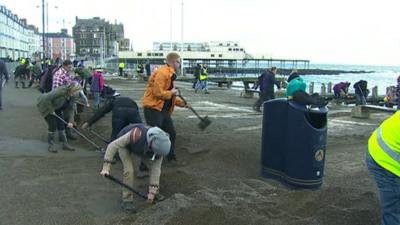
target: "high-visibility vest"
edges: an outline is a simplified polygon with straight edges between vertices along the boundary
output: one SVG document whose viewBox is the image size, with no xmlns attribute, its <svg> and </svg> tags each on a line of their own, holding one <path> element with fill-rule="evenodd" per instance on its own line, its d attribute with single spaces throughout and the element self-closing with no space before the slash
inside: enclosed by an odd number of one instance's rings
<svg viewBox="0 0 400 225">
<path fill-rule="evenodd" d="M 119 65 L 120 66 L 118 67 L 123 69 L 125 66 L 125 64 L 124 63 L 120 63 Z"/>
<path fill-rule="evenodd" d="M 208 72 L 207 69 L 204 68 L 204 70 L 203 68 L 199 78 L 201 81 L 206 80 L 208 76 Z"/>
<path fill-rule="evenodd" d="M 369 153 L 376 163 L 387 170 L 400 177 L 400 110 L 393 115 L 389 118 L 384 121 L 373 133 L 369 139 L 368 143 L 368 147 Z"/>
</svg>

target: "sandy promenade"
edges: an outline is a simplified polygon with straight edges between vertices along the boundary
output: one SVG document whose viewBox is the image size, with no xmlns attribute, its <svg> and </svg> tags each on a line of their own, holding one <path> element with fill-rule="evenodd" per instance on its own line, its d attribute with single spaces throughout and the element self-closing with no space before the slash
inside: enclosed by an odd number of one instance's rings
<svg viewBox="0 0 400 225">
<path fill-rule="evenodd" d="M 28 224 L 129 224 L 208 225 L 212 224 L 247 225 L 378 225 L 380 212 L 375 184 L 367 172 L 364 159 L 369 135 L 388 114 L 373 114 L 370 119 L 362 120 L 351 119 L 348 107 L 332 107 L 328 121 L 328 141 L 324 182 L 320 190 L 291 190 L 272 180 L 260 177 L 261 114 L 253 112 L 251 107 L 256 99 L 240 98 L 240 91 L 223 88 L 211 87 L 209 95 L 194 93 L 189 83 L 177 83 L 186 99 L 203 115 L 207 115 L 214 121 L 204 132 L 197 128 L 198 119 L 187 109 L 177 109 L 173 115 L 177 133 L 177 158 L 187 164 L 183 166 L 173 166 L 167 163 L 162 164 L 161 192 L 170 198 L 155 205 L 147 205 L 141 198 L 134 199 L 140 211 L 136 214 L 129 214 L 119 210 L 120 188 L 99 175 L 102 163 L 101 155 L 82 139 L 71 143 L 78 148 L 76 152 L 60 151 L 57 155 L 47 152 L 45 121 L 40 117 L 35 105 L 39 92 L 33 89 L 15 89 L 11 81 L 3 91 L 3 109 L 0 113 L 0 225 Z M 145 84 L 133 81 L 106 81 L 123 95 L 133 98 L 140 106 Z M 108 115 L 93 126 L 98 132 L 109 137 L 112 115 Z M 137 180 L 136 187 L 144 192 L 147 186 L 147 179 Z M 111 173 L 121 178 L 121 163 L 113 166 Z M 92 113 L 82 115 L 87 118 Z M 94 139 L 100 145 L 100 140 Z"/>
</svg>

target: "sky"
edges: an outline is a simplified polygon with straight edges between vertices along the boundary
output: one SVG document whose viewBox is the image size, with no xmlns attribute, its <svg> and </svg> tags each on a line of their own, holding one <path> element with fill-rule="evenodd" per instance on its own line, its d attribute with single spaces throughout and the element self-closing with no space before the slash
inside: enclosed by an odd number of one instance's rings
<svg viewBox="0 0 400 225">
<path fill-rule="evenodd" d="M 217 0 L 183 0 L 183 38 L 184 42 L 238 41 L 249 54 L 264 54 L 274 58 L 303 59 L 309 59 L 313 63 L 347 64 L 362 65 L 398 65 L 400 58 L 400 34 L 398 12 L 400 5 L 400 0 Z M 71 29 L 75 22 L 75 17 L 84 18 L 101 17 L 113 23 L 124 23 L 125 37 L 129 38 L 135 51 L 152 49 L 152 43 L 157 41 L 169 42 L 172 35 L 172 41 L 181 41 L 181 16 L 182 0 L 47 0 L 49 7 L 49 32 L 58 32 L 65 25 L 71 34 Z M 36 25 L 41 31 L 41 0 L 0 0 L 0 4 L 4 5 L 15 13 L 21 18 L 27 18 L 28 23 Z"/>
</svg>

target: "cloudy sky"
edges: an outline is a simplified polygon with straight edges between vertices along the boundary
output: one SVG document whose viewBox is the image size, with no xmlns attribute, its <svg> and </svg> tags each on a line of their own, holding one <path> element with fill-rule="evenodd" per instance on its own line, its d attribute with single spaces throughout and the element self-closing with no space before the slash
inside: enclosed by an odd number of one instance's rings
<svg viewBox="0 0 400 225">
<path fill-rule="evenodd" d="M 223 40 L 238 41 L 249 53 L 270 55 L 276 57 L 309 59 L 316 63 L 359 64 L 372 65 L 398 65 L 400 58 L 400 30 L 398 26 L 400 4 L 400 0 L 218 0 L 184 0 L 184 40 L 192 42 L 219 41 Z M 52 33 L 61 29 L 64 19 L 66 27 L 71 28 L 75 22 L 75 16 L 82 18 L 90 18 L 96 16 L 105 18 L 111 22 L 117 21 L 125 24 L 125 36 L 131 39 L 134 50 L 152 49 L 152 41 L 169 41 L 171 36 L 170 27 L 170 8 L 172 4 L 172 41 L 181 41 L 181 0 L 48 0 L 49 8 L 49 28 Z M 1 0 L 0 4 L 4 5 L 22 18 L 26 17 L 30 23 L 40 26 L 41 22 L 41 0 Z"/>
</svg>

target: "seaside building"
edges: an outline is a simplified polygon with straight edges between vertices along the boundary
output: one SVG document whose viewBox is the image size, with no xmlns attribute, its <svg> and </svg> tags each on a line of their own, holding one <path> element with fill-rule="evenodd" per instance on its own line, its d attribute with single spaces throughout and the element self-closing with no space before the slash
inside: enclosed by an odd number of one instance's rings
<svg viewBox="0 0 400 225">
<path fill-rule="evenodd" d="M 12 13 L 11 11 L 4 6 L 0 4 L 0 58 L 10 58 L 14 60 L 23 57 L 29 57 L 29 33 L 30 31 L 26 24 L 26 20 L 19 19 L 17 15 Z"/>
<path fill-rule="evenodd" d="M 39 32 L 38 28 L 33 25 L 28 25 L 27 35 L 28 37 L 28 55 L 33 58 L 34 57 L 40 57 L 40 56 L 42 52 L 42 34 L 40 33 Z"/>
<path fill-rule="evenodd" d="M 252 56 L 246 53 L 245 49 L 236 42 L 224 42 L 206 42 L 202 43 L 188 42 L 183 43 L 183 53 L 182 57 L 186 60 L 242 60 L 247 58 L 251 58 Z M 138 58 L 161 59 L 165 57 L 168 52 L 175 51 L 180 52 L 181 50 L 182 44 L 177 42 L 153 42 L 153 50 L 147 51 L 138 52 L 132 51 L 120 51 L 119 58 L 134 59 Z"/>
<path fill-rule="evenodd" d="M 71 55 L 73 52 L 73 40 L 71 35 L 69 35 L 67 29 L 61 29 L 61 32 L 57 33 L 48 33 L 46 34 L 47 40 L 48 58 L 49 57 L 53 59 L 60 58 L 61 60 L 70 59 L 71 59 Z"/>
<path fill-rule="evenodd" d="M 124 38 L 124 28 L 123 24 L 119 23 L 112 24 L 105 20 L 99 17 L 95 17 L 91 19 L 80 19 L 76 16 L 76 23 L 73 29 L 73 35 L 76 48 L 76 53 L 77 57 L 92 58 L 96 59 L 101 58 L 117 57 L 119 51 L 129 50 L 129 39 Z"/>
</svg>

